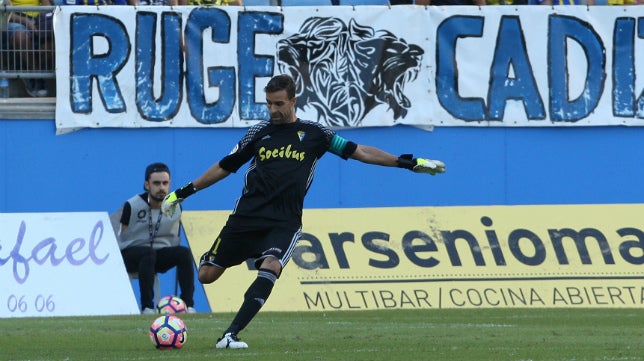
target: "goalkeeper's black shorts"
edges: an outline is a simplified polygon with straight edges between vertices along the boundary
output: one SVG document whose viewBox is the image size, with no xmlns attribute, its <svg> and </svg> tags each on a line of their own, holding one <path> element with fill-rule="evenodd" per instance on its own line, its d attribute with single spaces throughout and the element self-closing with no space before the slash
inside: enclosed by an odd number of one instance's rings
<svg viewBox="0 0 644 361">
<path fill-rule="evenodd" d="M 209 262 L 223 268 L 228 268 L 240 264 L 249 259 L 255 259 L 255 266 L 257 269 L 265 257 L 272 257 L 278 259 L 283 268 L 289 260 L 301 234 L 301 225 L 291 222 L 277 221 L 265 219 L 242 217 L 232 214 L 209 250 Z"/>
</svg>

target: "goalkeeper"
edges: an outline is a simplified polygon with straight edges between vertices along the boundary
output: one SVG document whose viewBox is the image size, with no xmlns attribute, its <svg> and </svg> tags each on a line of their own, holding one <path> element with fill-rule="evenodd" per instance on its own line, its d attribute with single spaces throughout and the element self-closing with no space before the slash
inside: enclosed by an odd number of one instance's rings
<svg viewBox="0 0 644 361">
<path fill-rule="evenodd" d="M 264 88 L 270 119 L 251 127 L 230 153 L 214 164 L 194 181 L 166 196 L 161 207 L 165 215 L 172 215 L 180 202 L 197 191 L 206 188 L 223 179 L 251 160 L 250 166 L 246 173 L 243 191 L 225 225 L 211 247 L 200 259 L 198 275 L 200 282 L 209 284 L 219 279 L 227 268 L 240 264 L 248 259 L 256 259 L 257 277 L 246 291 L 242 305 L 229 326 L 217 341 L 216 348 L 248 348 L 247 344 L 236 336 L 247 326 L 267 300 L 284 267 L 291 257 L 302 230 L 301 220 L 304 198 L 312 181 L 315 168 L 319 160 L 327 151 L 346 159 L 351 158 L 366 163 L 384 166 L 405 168 L 417 173 L 439 174 L 445 172 L 445 165 L 441 161 L 418 158 L 408 155 L 396 156 L 374 147 L 354 143 L 343 138 L 324 126 L 317 123 L 300 119 L 295 115 L 296 96 L 296 84 L 289 75 L 277 75 L 271 79 Z"/>
</svg>

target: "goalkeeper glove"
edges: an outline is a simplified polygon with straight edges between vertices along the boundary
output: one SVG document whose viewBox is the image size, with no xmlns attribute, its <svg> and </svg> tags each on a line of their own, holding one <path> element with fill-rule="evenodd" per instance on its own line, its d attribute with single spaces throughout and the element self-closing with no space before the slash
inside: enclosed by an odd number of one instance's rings
<svg viewBox="0 0 644 361">
<path fill-rule="evenodd" d="M 185 186 L 179 189 L 168 194 L 164 199 L 161 206 L 162 213 L 168 217 L 172 217 L 176 212 L 176 208 L 184 199 L 193 194 L 197 191 L 191 181 Z"/>
<path fill-rule="evenodd" d="M 413 158 L 413 154 L 402 154 L 398 159 L 398 167 L 408 169 L 416 173 L 427 173 L 433 175 L 445 172 L 445 164 L 439 160 L 435 160 L 420 158 Z"/>
</svg>

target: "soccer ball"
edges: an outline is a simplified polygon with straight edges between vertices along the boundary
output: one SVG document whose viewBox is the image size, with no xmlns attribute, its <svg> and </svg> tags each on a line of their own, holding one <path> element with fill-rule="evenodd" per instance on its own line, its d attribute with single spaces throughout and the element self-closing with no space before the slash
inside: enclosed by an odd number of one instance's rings
<svg viewBox="0 0 644 361">
<path fill-rule="evenodd" d="M 163 314 L 168 314 L 187 313 L 187 307 L 184 301 L 180 298 L 176 296 L 164 296 L 158 301 L 157 305 L 157 309 L 158 313 Z"/>
<path fill-rule="evenodd" d="M 172 315 L 165 315 L 159 317 L 151 324 L 149 334 L 152 343 L 159 349 L 177 349 L 182 348 L 186 341 L 187 331 L 185 324 L 179 317 Z"/>
</svg>

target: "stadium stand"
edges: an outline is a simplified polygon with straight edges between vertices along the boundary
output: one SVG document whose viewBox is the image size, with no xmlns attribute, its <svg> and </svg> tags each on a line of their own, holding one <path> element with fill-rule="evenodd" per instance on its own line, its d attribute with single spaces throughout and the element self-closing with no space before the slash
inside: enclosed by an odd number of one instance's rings
<svg viewBox="0 0 644 361">
<path fill-rule="evenodd" d="M 44 15 L 53 13 L 54 6 L 32 6 L 22 5 L 16 6 L 6 0 L 0 10 L 0 17 L 3 31 L 0 40 L 0 78 L 10 79 L 10 97 L 27 97 L 31 96 L 42 97 L 53 96 L 55 72 L 53 61 L 54 56 L 52 18 Z M 32 14 L 35 29 L 30 32 L 36 35 L 30 38 L 31 43 L 23 39 L 12 43 L 6 31 L 9 20 L 23 18 L 21 14 L 26 11 Z M 26 83 L 37 80 L 41 86 L 37 89 L 30 89 L 32 93 L 28 95 Z M 36 95 L 35 90 L 39 90 Z"/>
<path fill-rule="evenodd" d="M 244 0 L 243 2 L 244 6 L 274 6 L 278 5 L 278 1 L 276 0 Z"/>
<path fill-rule="evenodd" d="M 281 5 L 284 6 L 322 6 L 333 5 L 333 2 L 330 0 L 281 0 Z"/>
<path fill-rule="evenodd" d="M 390 4 L 389 0 L 340 0 L 338 5 L 352 5 L 356 6 L 361 5 L 390 5 Z"/>
</svg>

